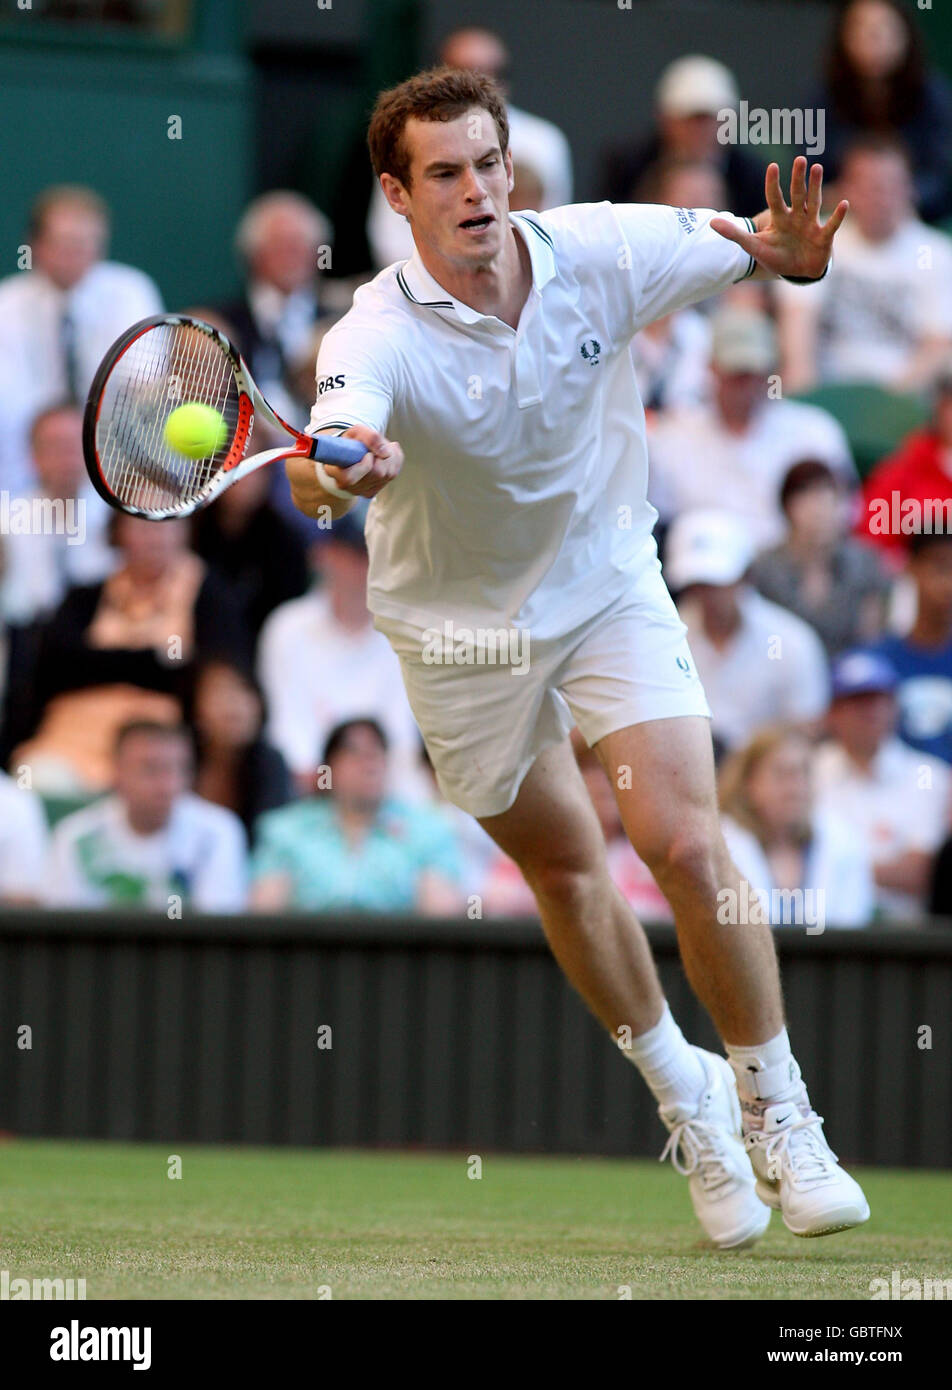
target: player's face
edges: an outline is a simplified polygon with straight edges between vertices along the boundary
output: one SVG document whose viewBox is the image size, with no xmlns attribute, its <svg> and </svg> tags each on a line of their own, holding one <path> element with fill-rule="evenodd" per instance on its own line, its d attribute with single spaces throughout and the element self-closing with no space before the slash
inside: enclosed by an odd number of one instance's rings
<svg viewBox="0 0 952 1390">
<path fill-rule="evenodd" d="M 462 271 L 490 264 L 499 254 L 509 233 L 509 194 L 513 186 L 511 158 L 502 155 L 495 123 L 488 111 L 475 107 L 451 122 L 408 120 L 403 138 L 410 155 L 410 189 L 391 179 L 383 185 L 394 208 L 409 218 L 415 241 Z"/>
</svg>

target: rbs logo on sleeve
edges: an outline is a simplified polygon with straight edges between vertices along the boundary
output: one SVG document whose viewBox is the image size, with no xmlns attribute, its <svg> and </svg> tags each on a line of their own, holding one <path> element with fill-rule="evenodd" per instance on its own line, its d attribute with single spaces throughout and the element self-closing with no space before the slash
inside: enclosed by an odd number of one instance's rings
<svg viewBox="0 0 952 1390">
<path fill-rule="evenodd" d="M 345 374 L 338 374 L 324 377 L 318 380 L 317 387 L 317 394 L 319 398 L 326 392 L 336 389 L 344 388 L 345 382 Z"/>
</svg>

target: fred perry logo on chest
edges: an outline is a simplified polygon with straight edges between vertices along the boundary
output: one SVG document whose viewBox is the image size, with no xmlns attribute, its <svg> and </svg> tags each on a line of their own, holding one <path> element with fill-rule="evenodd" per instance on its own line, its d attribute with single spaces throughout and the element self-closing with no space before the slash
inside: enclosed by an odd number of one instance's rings
<svg viewBox="0 0 952 1390">
<path fill-rule="evenodd" d="M 596 338 L 589 338 L 581 342 L 579 348 L 580 354 L 588 363 L 592 367 L 599 365 L 600 355 L 602 350 L 601 345 Z"/>
</svg>

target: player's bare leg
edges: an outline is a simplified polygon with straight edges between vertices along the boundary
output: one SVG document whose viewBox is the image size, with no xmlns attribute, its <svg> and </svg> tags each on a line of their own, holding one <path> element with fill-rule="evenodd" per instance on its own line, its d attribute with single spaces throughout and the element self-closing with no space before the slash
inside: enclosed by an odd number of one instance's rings
<svg viewBox="0 0 952 1390">
<path fill-rule="evenodd" d="M 775 1036 L 784 1026 L 778 966 L 770 927 L 761 923 L 722 925 L 716 919 L 717 892 L 727 888 L 739 895 L 741 877 L 730 858 L 720 830 L 709 722 L 703 718 L 683 717 L 633 725 L 606 736 L 595 748 L 614 787 L 627 836 L 654 876 L 674 911 L 681 957 L 692 988 L 709 1013 L 725 1044 L 754 1044 Z"/>
<path fill-rule="evenodd" d="M 483 827 L 520 867 L 536 899 L 547 941 L 564 972 L 606 1029 L 618 1039 L 618 1028 L 627 1025 L 635 1036 L 657 1024 L 665 1002 L 644 931 L 609 876 L 602 833 L 568 740 L 543 752 L 523 780 L 514 807 L 500 815 L 480 820 Z"/>
<path fill-rule="evenodd" d="M 662 1157 L 671 1156 L 677 1170 L 688 1177 L 694 1208 L 710 1238 L 723 1249 L 752 1244 L 765 1230 L 770 1213 L 754 1192 L 753 1178 L 739 1138 L 740 1117 L 733 1077 L 725 1060 L 688 1045 L 666 1005 L 644 931 L 609 876 L 602 833 L 568 740 L 541 753 L 522 784 L 514 805 L 504 813 L 480 822 L 520 867 L 535 896 L 547 940 L 564 973 L 643 1076 L 658 1101 L 661 1117 L 672 1135 Z"/>
<path fill-rule="evenodd" d="M 707 719 L 686 717 L 630 725 L 603 738 L 595 747 L 614 787 L 625 829 L 635 849 L 651 869 L 674 912 L 682 960 L 693 989 L 708 1010 L 726 1046 L 740 1094 L 746 1142 L 763 1200 L 782 1211 L 788 1228 L 798 1235 L 818 1235 L 848 1228 L 868 1219 L 869 1210 L 860 1187 L 839 1167 L 823 1136 L 820 1119 L 812 1110 L 784 1026 L 778 967 L 769 926 L 757 921 L 734 924 L 718 921 L 718 893 L 726 889 L 740 896 L 740 876 L 725 847 L 718 820 L 710 731 Z"/>
</svg>

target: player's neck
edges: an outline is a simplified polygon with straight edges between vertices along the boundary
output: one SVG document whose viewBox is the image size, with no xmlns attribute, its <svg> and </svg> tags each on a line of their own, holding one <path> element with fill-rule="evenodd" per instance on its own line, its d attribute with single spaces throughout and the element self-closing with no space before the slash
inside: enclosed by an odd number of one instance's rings
<svg viewBox="0 0 952 1390">
<path fill-rule="evenodd" d="M 531 259 L 522 238 L 511 228 L 498 255 L 489 264 L 473 269 L 459 266 L 444 258 L 435 256 L 431 249 L 421 245 L 418 252 L 426 270 L 440 286 L 456 299 L 481 314 L 494 316 L 516 329 L 532 283 Z"/>
</svg>

